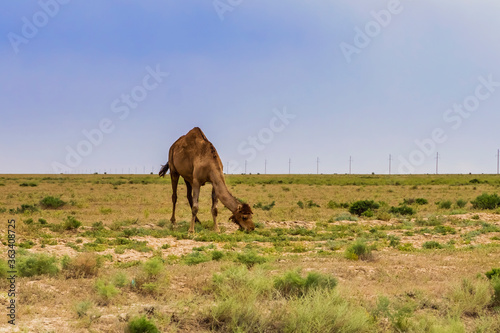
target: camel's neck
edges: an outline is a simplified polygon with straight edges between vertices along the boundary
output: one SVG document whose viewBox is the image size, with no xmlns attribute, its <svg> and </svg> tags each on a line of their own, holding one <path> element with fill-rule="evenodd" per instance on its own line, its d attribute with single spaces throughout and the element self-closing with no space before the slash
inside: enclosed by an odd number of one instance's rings
<svg viewBox="0 0 500 333">
<path fill-rule="evenodd" d="M 213 187 L 215 191 L 217 197 L 222 203 L 226 207 L 233 213 L 236 211 L 240 203 L 237 199 L 232 196 L 227 187 L 222 173 L 217 173 L 212 175 L 211 179 Z"/>
</svg>

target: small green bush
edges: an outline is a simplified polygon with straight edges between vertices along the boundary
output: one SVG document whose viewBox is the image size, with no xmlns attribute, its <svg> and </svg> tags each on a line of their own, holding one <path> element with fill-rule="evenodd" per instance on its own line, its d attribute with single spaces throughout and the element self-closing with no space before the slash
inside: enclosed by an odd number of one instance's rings
<svg viewBox="0 0 500 333">
<path fill-rule="evenodd" d="M 380 205 L 372 200 L 362 200 L 354 202 L 349 208 L 349 211 L 351 214 L 360 216 L 364 213 L 369 210 L 373 211 L 379 208 L 381 206 Z"/>
<path fill-rule="evenodd" d="M 418 198 L 415 200 L 416 204 L 420 205 L 424 205 L 428 204 L 428 200 L 424 198 Z"/>
<path fill-rule="evenodd" d="M 456 206 L 459 208 L 463 208 L 467 205 L 468 201 L 462 199 L 458 199 L 457 201 L 456 199 Z"/>
<path fill-rule="evenodd" d="M 451 209 L 452 203 L 450 200 L 446 200 L 444 201 L 440 201 L 438 205 L 439 208 L 442 209 Z"/>
<path fill-rule="evenodd" d="M 397 206 L 399 207 L 394 207 L 394 206 L 390 208 L 390 213 L 394 214 L 407 215 L 413 215 L 415 214 L 415 210 L 411 207 L 408 206 L 404 204 L 405 205 Z"/>
<path fill-rule="evenodd" d="M 300 272 L 295 270 L 287 272 L 283 275 L 279 276 L 274 279 L 274 288 L 279 291 L 281 295 L 288 298 L 295 297 L 301 297 L 307 294 L 309 290 L 320 289 L 333 289 L 337 284 L 337 280 L 333 277 L 315 272 L 309 272 L 305 278 L 300 275 Z"/>
<path fill-rule="evenodd" d="M 185 256 L 184 255 L 183 262 L 186 264 L 191 266 L 192 265 L 196 265 L 205 262 L 211 261 L 211 257 L 208 256 L 202 252 L 198 251 L 193 251 L 193 252 Z"/>
<path fill-rule="evenodd" d="M 62 228 L 65 230 L 75 230 L 79 228 L 82 224 L 81 222 L 77 220 L 74 216 L 67 216 L 62 225 Z"/>
<path fill-rule="evenodd" d="M 493 268 L 493 269 L 485 273 L 486 277 L 491 280 L 492 279 L 496 277 L 500 278 L 500 268 Z"/>
<path fill-rule="evenodd" d="M 496 208 L 500 206 L 500 198 L 497 194 L 493 194 L 489 195 L 485 193 L 482 193 L 484 194 L 478 196 L 475 200 L 471 201 L 473 208 L 483 210 L 487 209 L 491 210 Z"/>
<path fill-rule="evenodd" d="M 93 304 L 91 301 L 87 300 L 85 301 L 80 302 L 76 304 L 75 303 L 74 309 L 78 316 L 78 318 L 80 318 L 85 317 L 90 309 L 92 308 Z"/>
<path fill-rule="evenodd" d="M 115 296 L 119 294 L 119 290 L 111 283 L 109 282 L 105 282 L 102 280 L 98 280 L 95 285 L 95 287 L 98 297 L 98 301 L 100 305 L 108 305 Z"/>
<path fill-rule="evenodd" d="M 60 271 L 56 264 L 56 258 L 53 256 L 49 256 L 45 254 L 31 254 L 26 256 L 22 256 L 18 259 L 17 264 L 18 274 L 23 277 L 30 277 L 40 275 L 49 275 L 54 276 Z"/>
<path fill-rule="evenodd" d="M 24 187 L 34 187 L 38 186 L 38 184 L 34 182 L 22 182 L 24 183 L 20 183 L 19 186 Z"/>
<path fill-rule="evenodd" d="M 256 264 L 261 264 L 267 262 L 267 258 L 264 257 L 259 255 L 254 251 L 246 251 L 238 254 L 236 260 L 241 263 L 246 265 L 249 268 L 253 267 Z"/>
<path fill-rule="evenodd" d="M 368 260 L 372 259 L 372 249 L 365 242 L 361 240 L 358 240 L 352 244 L 347 248 L 345 252 L 345 256 L 347 259 L 356 260 Z"/>
<path fill-rule="evenodd" d="M 67 203 L 60 199 L 61 198 L 50 196 L 46 196 L 48 197 L 44 197 L 40 202 L 41 207 L 45 209 L 57 209 L 65 205 Z"/>
<path fill-rule="evenodd" d="M 438 242 L 436 241 L 428 241 L 424 243 L 423 243 L 422 247 L 425 249 L 440 249 L 444 247 Z"/>
<path fill-rule="evenodd" d="M 133 333 L 160 333 L 160 331 L 156 326 L 154 323 L 144 316 L 141 316 L 143 317 L 136 318 L 129 321 L 128 326 L 128 332 Z"/>
<path fill-rule="evenodd" d="M 127 274 L 123 272 L 119 271 L 112 277 L 112 282 L 116 287 L 121 288 L 125 287 L 128 283 L 129 282 L 129 278 Z"/>
<path fill-rule="evenodd" d="M 162 258 L 154 257 L 152 258 L 147 260 L 143 265 L 143 270 L 150 279 L 158 277 L 159 274 L 164 270 L 164 266 Z"/>
<path fill-rule="evenodd" d="M 500 306 L 500 276 L 495 276 L 491 281 L 493 289 L 493 293 L 492 300 L 491 302 L 492 306 Z"/>
<path fill-rule="evenodd" d="M 22 214 L 27 212 L 31 213 L 36 212 L 39 210 L 35 205 L 26 204 L 22 204 L 21 207 L 15 208 L 17 209 L 10 209 L 9 211 L 14 214 L 17 213 L 19 214 L 20 213 Z"/>
<path fill-rule="evenodd" d="M 270 202 L 272 203 L 266 205 L 261 202 L 257 202 L 259 203 L 253 205 L 253 208 L 258 208 L 267 211 L 271 210 L 275 205 L 275 201 Z"/>
<path fill-rule="evenodd" d="M 217 261 L 222 259 L 224 255 L 225 254 L 221 251 L 215 250 L 211 252 L 211 254 L 212 260 L 213 260 Z"/>
</svg>

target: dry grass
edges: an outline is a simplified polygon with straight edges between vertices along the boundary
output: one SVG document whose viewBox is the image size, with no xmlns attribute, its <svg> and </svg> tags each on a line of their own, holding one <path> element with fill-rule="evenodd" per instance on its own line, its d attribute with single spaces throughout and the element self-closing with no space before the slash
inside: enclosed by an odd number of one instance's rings
<svg viewBox="0 0 500 333">
<path fill-rule="evenodd" d="M 265 258 L 266 263 L 252 267 L 251 272 L 262 271 L 265 278 L 271 278 L 299 268 L 305 276 L 309 272 L 316 272 L 337 278 L 336 296 L 326 297 L 339 309 L 361 309 L 372 317 L 367 323 L 361 315 L 358 320 L 372 331 L 457 332 L 473 331 L 494 332 L 499 329 L 499 309 L 491 306 L 492 288 L 482 276 L 494 267 L 499 267 L 500 247 L 500 216 L 492 211 L 473 211 L 470 204 L 463 208 L 440 209 L 435 203 L 444 199 L 454 202 L 458 199 L 471 200 L 483 193 L 499 193 L 498 178 L 475 176 L 375 178 L 371 176 L 317 176 L 229 176 L 228 183 L 233 195 L 252 204 L 275 205 L 269 210 L 254 208 L 255 219 L 260 224 L 254 233 L 243 233 L 227 220 L 232 213 L 220 206 L 219 220 L 223 234 L 211 233 L 210 185 L 201 188 L 199 216 L 202 222 L 194 236 L 187 236 L 187 221 L 191 214 L 185 196 L 185 186 L 180 184 L 177 215 L 178 227 L 170 230 L 171 192 L 169 181 L 150 176 L 5 176 L 0 178 L 0 220 L 17 219 L 17 244 L 34 242 L 31 248 L 18 250 L 18 258 L 30 253 L 54 254 L 62 271 L 54 276 L 36 276 L 18 279 L 18 331 L 41 332 L 81 332 L 96 331 L 123 332 L 130 318 L 146 316 L 165 332 L 208 331 L 214 327 L 206 315 L 222 302 L 213 293 L 213 274 L 239 266 L 243 253 Z M 383 201 L 386 209 L 411 198 L 426 198 L 430 204 L 416 207 L 417 215 L 412 217 L 389 215 L 388 219 L 361 218 L 357 221 L 337 220 L 340 215 L 346 216 L 347 209 L 329 205 L 365 200 Z M 279 308 L 307 320 L 307 307 L 313 308 L 325 294 L 306 300 L 282 300 Z M 345 249 L 360 239 L 374 249 L 369 260 L 354 260 L 344 257 Z M 46 196 L 60 197 L 67 204 L 57 209 L 44 209 L 37 204 Z M 65 230 L 57 226 L 63 223 L 71 215 L 83 225 L 76 230 Z M 193 253 L 207 261 L 194 265 L 186 265 L 186 257 Z M 258 311 L 269 312 L 275 299 L 264 298 Z M 423 250 L 422 245 L 428 241 L 438 242 L 444 249 Z M 37 206 L 38 211 L 22 213 L 14 211 L 23 205 Z M 2 253 L 6 253 L 6 227 L 1 225 Z M 300 324 L 282 321 L 283 326 L 272 326 L 280 330 Z M 0 322 L 0 332 L 10 329 L 5 322 Z M 7 296 L 1 294 L 0 305 L 7 305 Z M 478 178 L 480 183 L 469 184 L 469 178 Z M 34 183 L 38 186 L 20 186 L 21 183 Z M 299 208 L 298 201 L 305 203 L 307 207 Z M 3 293 L 7 286 L 0 284 Z"/>
</svg>

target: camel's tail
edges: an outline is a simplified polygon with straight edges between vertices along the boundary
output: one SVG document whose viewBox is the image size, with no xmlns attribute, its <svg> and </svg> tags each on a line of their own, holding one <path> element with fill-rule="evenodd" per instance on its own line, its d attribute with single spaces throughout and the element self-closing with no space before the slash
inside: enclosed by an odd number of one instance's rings
<svg viewBox="0 0 500 333">
<path fill-rule="evenodd" d="M 168 162 L 164 165 L 162 165 L 162 167 L 160 171 L 159 170 L 159 175 L 160 177 L 164 177 L 166 174 L 169 168 L 169 164 Z"/>
</svg>

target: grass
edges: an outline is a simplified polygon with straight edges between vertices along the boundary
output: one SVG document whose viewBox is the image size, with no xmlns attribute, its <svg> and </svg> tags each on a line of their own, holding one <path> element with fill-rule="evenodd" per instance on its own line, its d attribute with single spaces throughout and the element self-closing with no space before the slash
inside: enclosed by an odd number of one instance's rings
<svg viewBox="0 0 500 333">
<path fill-rule="evenodd" d="M 171 208 L 169 180 L 152 176 L 80 175 L 37 176 L 4 176 L 0 196 L 0 218 L 17 220 L 17 266 L 20 278 L 19 298 L 24 325 L 34 325 L 43 311 L 45 318 L 60 323 L 57 331 L 122 331 L 136 318 L 146 317 L 160 331 L 291 331 L 448 332 L 494 332 L 499 330 L 500 282 L 494 275 L 489 280 L 484 275 L 497 267 L 500 254 L 500 219 L 495 211 L 470 204 L 485 192 L 489 196 L 500 192 L 500 178 L 490 175 L 385 176 L 379 175 L 242 175 L 225 177 L 230 191 L 253 206 L 256 230 L 247 234 L 227 221 L 231 213 L 220 204 L 218 220 L 223 233 L 212 232 L 211 186 L 202 187 L 200 198 L 200 221 L 193 236 L 188 234 L 190 210 L 185 197 L 179 196 L 176 227 L 170 223 Z M 348 212 L 353 203 L 367 200 L 380 205 L 358 215 Z M 41 201 L 45 197 L 63 198 L 66 204 L 56 208 L 42 208 Z M 412 216 L 390 211 L 391 207 L 413 208 Z M 0 277 L 6 277 L 8 269 L 6 260 L 0 260 Z M 37 183 L 36 187 L 18 185 L 24 182 Z M 450 208 L 434 204 L 451 201 Z M 181 182 L 178 194 L 185 193 L 185 185 Z M 35 326 L 25 326 L 23 331 L 33 331 Z M 106 320 L 124 315 L 129 319 Z M 4 233 L 0 239 L 4 245 L 7 239 Z"/>
</svg>

